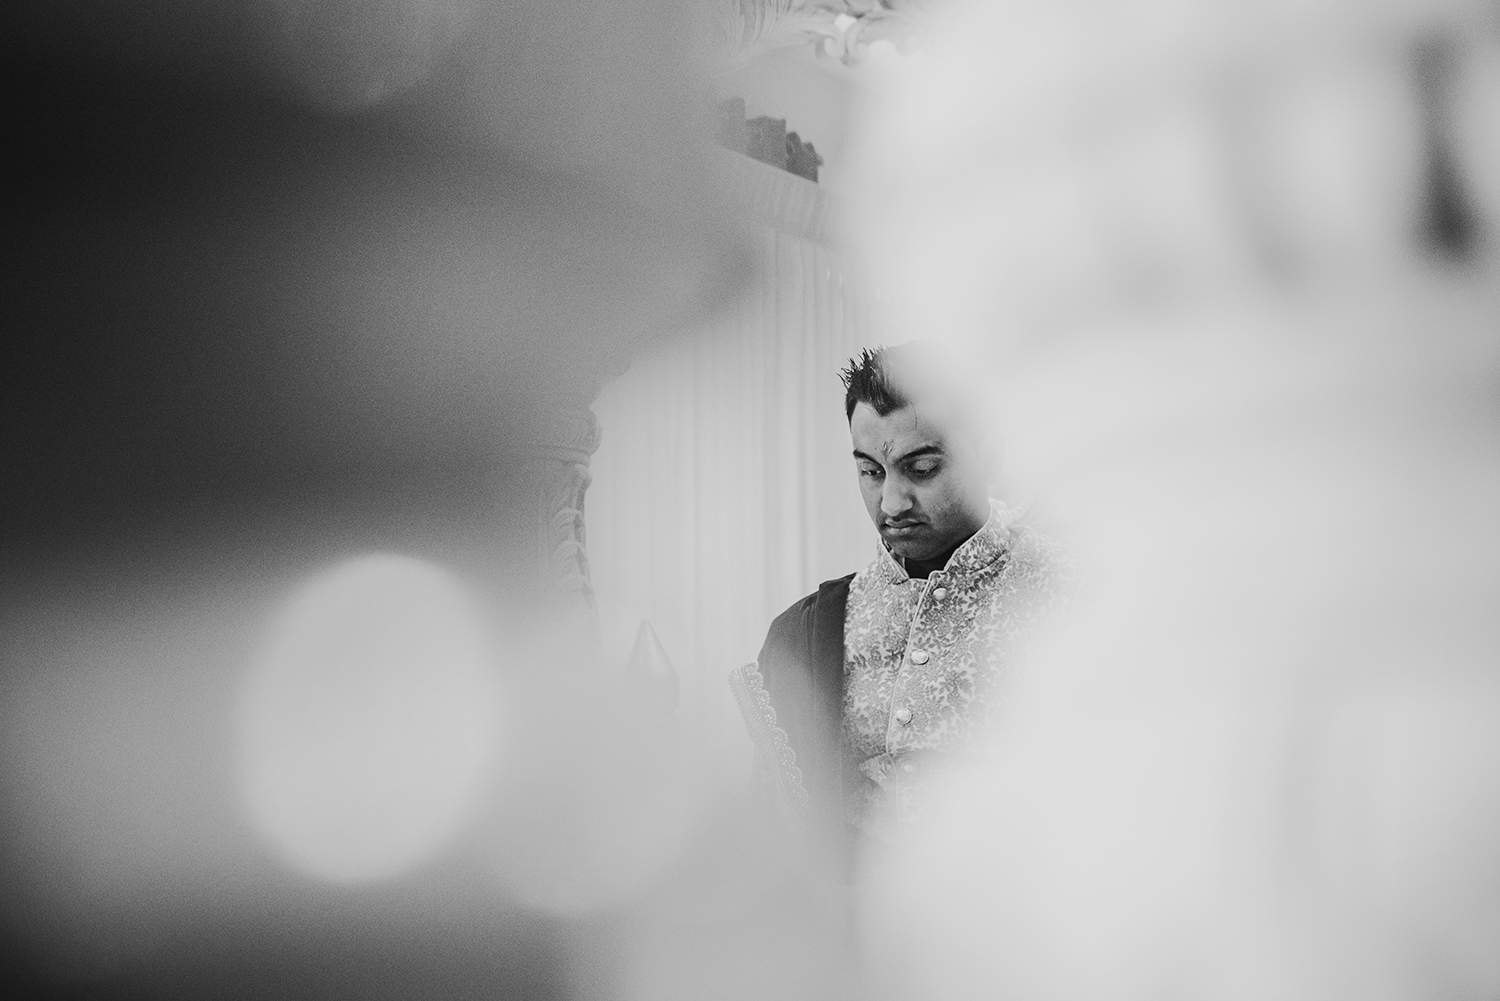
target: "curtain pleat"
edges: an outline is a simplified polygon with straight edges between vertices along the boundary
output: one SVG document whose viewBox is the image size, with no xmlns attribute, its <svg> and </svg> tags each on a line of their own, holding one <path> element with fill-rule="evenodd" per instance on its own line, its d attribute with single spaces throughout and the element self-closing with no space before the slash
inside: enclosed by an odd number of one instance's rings
<svg viewBox="0 0 1500 1001">
<path fill-rule="evenodd" d="M 679 717 L 684 733 L 706 757 L 733 769 L 749 750 L 724 678 L 730 669 L 755 658 L 771 618 L 820 582 L 855 570 L 870 558 L 875 538 L 859 501 L 837 371 L 867 340 L 866 308 L 847 261 L 830 243 L 836 205 L 818 185 L 728 152 L 720 158 L 760 257 L 755 286 L 735 309 L 710 324 L 659 342 L 604 388 L 594 406 L 603 432 L 587 503 L 589 560 L 604 628 L 607 660 L 623 664 L 640 619 L 650 619 L 683 681 Z"/>
</svg>

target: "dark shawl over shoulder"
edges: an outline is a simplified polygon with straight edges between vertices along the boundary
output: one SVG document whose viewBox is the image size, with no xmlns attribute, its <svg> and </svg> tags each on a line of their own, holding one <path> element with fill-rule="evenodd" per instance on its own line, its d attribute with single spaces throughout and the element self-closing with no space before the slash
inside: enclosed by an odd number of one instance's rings
<svg viewBox="0 0 1500 1001">
<path fill-rule="evenodd" d="M 732 672 L 730 682 L 753 739 L 761 767 L 769 767 L 780 805 L 799 827 L 816 837 L 844 841 L 841 740 L 844 669 L 844 619 L 850 583 L 854 574 L 821 584 L 816 592 L 795 603 L 773 621 L 757 662 Z"/>
</svg>

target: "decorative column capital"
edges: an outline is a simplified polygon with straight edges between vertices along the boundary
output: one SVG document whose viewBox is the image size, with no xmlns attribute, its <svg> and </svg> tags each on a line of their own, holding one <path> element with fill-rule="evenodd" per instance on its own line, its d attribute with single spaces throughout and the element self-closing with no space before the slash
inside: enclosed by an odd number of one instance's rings
<svg viewBox="0 0 1500 1001">
<path fill-rule="evenodd" d="M 587 404 L 559 399 L 551 399 L 534 403 L 530 409 L 523 433 L 525 454 L 529 457 L 559 463 L 588 465 L 601 440 L 601 432 L 597 418 Z"/>
<path fill-rule="evenodd" d="M 520 429 L 521 456 L 527 488 L 521 516 L 527 521 L 535 580 L 557 617 L 553 621 L 570 652 L 567 658 L 580 662 L 596 662 L 599 655 L 599 624 L 586 550 L 585 497 L 591 481 L 589 463 L 602 438 L 598 421 L 581 394 L 529 400 Z"/>
</svg>

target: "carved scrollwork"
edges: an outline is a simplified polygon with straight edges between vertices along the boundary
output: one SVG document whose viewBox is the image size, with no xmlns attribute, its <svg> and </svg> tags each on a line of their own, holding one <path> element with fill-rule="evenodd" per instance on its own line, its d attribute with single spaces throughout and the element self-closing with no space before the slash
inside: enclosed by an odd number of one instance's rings
<svg viewBox="0 0 1500 1001">
<path fill-rule="evenodd" d="M 584 511 L 585 497 L 591 479 L 586 460 L 580 461 L 571 454 L 583 451 L 565 446 L 541 448 L 531 456 L 538 475 L 537 537 L 544 560 L 564 576 L 581 578 L 585 583 L 588 577 L 585 550 L 586 541 Z"/>
<path fill-rule="evenodd" d="M 589 462 L 601 439 L 597 419 L 588 407 L 572 400 L 537 401 L 530 407 L 525 430 L 525 451 L 530 500 L 529 533 L 533 542 L 533 560 L 543 588 L 556 612 L 563 615 L 565 630 L 587 647 L 598 634 L 597 611 L 586 550 L 585 497 L 591 482 Z"/>
</svg>

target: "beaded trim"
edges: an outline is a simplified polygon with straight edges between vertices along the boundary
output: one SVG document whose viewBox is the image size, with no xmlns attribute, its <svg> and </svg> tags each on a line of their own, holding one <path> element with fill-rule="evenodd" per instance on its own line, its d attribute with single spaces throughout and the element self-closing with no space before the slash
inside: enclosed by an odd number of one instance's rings
<svg viewBox="0 0 1500 1001">
<path fill-rule="evenodd" d="M 763 753 L 770 764 L 780 799 L 799 822 L 806 816 L 808 797 L 801 770 L 796 763 L 796 756 L 785 731 L 778 725 L 776 714 L 757 663 L 753 662 L 731 671 L 729 683 L 757 750 Z"/>
</svg>

